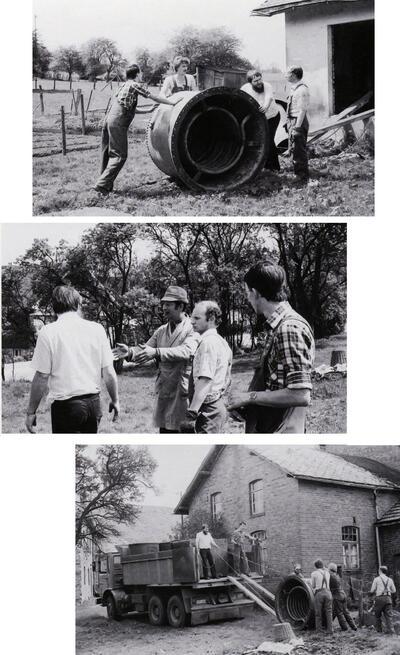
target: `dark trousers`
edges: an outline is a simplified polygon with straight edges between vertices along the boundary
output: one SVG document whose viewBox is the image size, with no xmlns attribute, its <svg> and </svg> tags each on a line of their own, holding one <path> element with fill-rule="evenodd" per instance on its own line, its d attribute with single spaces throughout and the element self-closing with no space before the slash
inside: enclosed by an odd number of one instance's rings
<svg viewBox="0 0 400 655">
<path fill-rule="evenodd" d="M 203 572 L 203 578 L 207 579 L 210 577 L 208 573 L 208 568 L 210 568 L 211 575 L 212 579 L 217 577 L 216 572 L 215 565 L 212 553 L 211 554 L 211 549 L 207 548 L 208 549 L 199 549 L 202 562 Z"/>
<path fill-rule="evenodd" d="M 295 131 L 293 130 L 296 123 L 296 118 L 289 119 L 289 146 L 292 157 L 294 170 L 295 174 L 302 180 L 308 180 L 309 176 L 307 145 L 307 141 L 309 126 L 308 120 L 306 116 L 300 129 Z"/>
<path fill-rule="evenodd" d="M 357 630 L 356 625 L 348 610 L 347 605 L 347 600 L 345 594 L 344 594 L 337 597 L 333 595 L 333 620 L 337 617 L 340 626 L 343 631 L 347 630 L 349 625 L 350 629 Z"/>
<path fill-rule="evenodd" d="M 52 434 L 61 433 L 83 433 L 88 434 L 93 433 L 97 433 L 102 414 L 99 394 L 90 394 L 71 398 L 63 401 L 54 401 L 51 406 Z"/>
<path fill-rule="evenodd" d="M 162 434 L 177 434 L 177 431 L 175 430 L 171 430 L 161 427 L 159 429 L 159 433 Z"/>
<path fill-rule="evenodd" d="M 227 413 L 225 404 L 222 398 L 219 399 L 210 403 L 204 403 L 200 408 L 198 416 L 196 420 L 195 429 L 195 433 L 206 433 L 204 434 L 213 433 L 218 434 L 223 432 L 224 425 L 226 421 Z"/>
<path fill-rule="evenodd" d="M 233 544 L 233 567 L 236 574 L 240 576 L 242 570 L 245 575 L 249 575 L 250 571 L 247 556 L 244 549 L 242 545 L 238 544 Z"/>
<path fill-rule="evenodd" d="M 333 613 L 333 608 L 332 595 L 329 590 L 324 588 L 325 589 L 318 590 L 315 595 L 315 620 L 316 630 L 322 632 L 322 620 L 324 615 L 326 622 L 326 626 L 327 632 L 331 634 L 333 631 L 332 625 Z"/>
<path fill-rule="evenodd" d="M 378 632 L 382 632 L 382 616 L 384 616 L 386 623 L 387 627 L 387 631 L 392 634 L 394 633 L 393 621 L 392 608 L 392 599 L 388 596 L 378 596 L 375 600 L 375 616 L 377 620 L 377 625 L 376 627 Z"/>
<path fill-rule="evenodd" d="M 101 174 L 97 181 L 95 186 L 102 188 L 108 191 L 112 191 L 114 182 L 125 163 L 128 155 L 128 130 L 134 116 L 125 112 L 122 107 L 113 107 L 105 120 L 102 132 L 101 159 Z"/>
<path fill-rule="evenodd" d="M 275 144 L 275 136 L 280 120 L 280 113 L 278 113 L 277 116 L 267 120 L 268 124 L 268 155 L 265 164 L 265 168 L 269 170 L 278 171 L 280 170 L 280 165 L 279 161 L 277 148 Z"/>
</svg>

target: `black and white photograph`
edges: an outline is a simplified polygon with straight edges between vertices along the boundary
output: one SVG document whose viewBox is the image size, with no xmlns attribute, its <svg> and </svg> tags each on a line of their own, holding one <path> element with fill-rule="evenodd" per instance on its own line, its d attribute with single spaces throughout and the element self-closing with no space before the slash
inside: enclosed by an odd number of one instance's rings
<svg viewBox="0 0 400 655">
<path fill-rule="evenodd" d="M 345 223 L 282 224 L 254 223 L 139 223 L 51 224 L 4 224 L 2 229 L 3 433 L 58 433 L 257 433 L 261 434 L 346 433 L 347 408 L 347 335 L 346 331 L 347 227 Z"/>
<path fill-rule="evenodd" d="M 375 37 L 374 0 L 198 0 L 119 0 L 117 4 L 101 0 L 97 2 L 34 0 L 33 57 L 33 214 L 97 216 L 374 216 L 374 113 Z"/>
<path fill-rule="evenodd" d="M 171 653 L 178 655 L 255 655 L 259 653 L 294 653 L 334 655 L 394 655 L 399 652 L 400 618 L 399 592 L 400 586 L 400 446 L 271 446 L 263 445 L 139 446 L 135 445 L 76 446 L 76 653 L 86 655 L 100 650 L 103 655 L 119 655 L 132 652 L 148 655 Z"/>
</svg>

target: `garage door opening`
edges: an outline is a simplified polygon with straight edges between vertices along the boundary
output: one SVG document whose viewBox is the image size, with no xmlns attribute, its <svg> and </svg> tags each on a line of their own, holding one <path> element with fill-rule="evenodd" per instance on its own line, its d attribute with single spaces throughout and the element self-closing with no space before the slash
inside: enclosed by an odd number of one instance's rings
<svg viewBox="0 0 400 655">
<path fill-rule="evenodd" d="M 332 62 L 332 113 L 337 114 L 369 92 L 373 93 L 368 105 L 363 108 L 365 110 L 374 108 L 374 60 L 375 56 L 374 37 L 374 20 L 368 20 L 351 23 L 335 25 L 331 26 Z"/>
</svg>

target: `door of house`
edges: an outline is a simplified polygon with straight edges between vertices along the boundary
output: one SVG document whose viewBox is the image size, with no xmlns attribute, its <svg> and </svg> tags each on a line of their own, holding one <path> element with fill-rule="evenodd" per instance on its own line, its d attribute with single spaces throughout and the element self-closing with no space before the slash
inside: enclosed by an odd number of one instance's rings
<svg viewBox="0 0 400 655">
<path fill-rule="evenodd" d="M 364 106 L 363 111 L 374 107 L 374 78 L 375 56 L 374 31 L 374 20 L 366 20 L 330 26 L 331 56 L 331 76 L 332 80 L 331 99 L 331 113 L 337 114 L 371 91 L 372 96 L 368 104 Z"/>
</svg>

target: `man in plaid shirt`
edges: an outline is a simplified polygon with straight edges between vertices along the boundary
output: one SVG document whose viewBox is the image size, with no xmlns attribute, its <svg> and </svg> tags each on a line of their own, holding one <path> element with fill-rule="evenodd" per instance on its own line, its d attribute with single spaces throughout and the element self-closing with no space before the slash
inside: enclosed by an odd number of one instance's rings
<svg viewBox="0 0 400 655">
<path fill-rule="evenodd" d="M 305 423 L 306 407 L 310 404 L 312 387 L 311 376 L 314 360 L 314 341 L 312 329 L 305 319 L 295 312 L 287 301 L 286 278 L 284 270 L 271 259 L 257 264 L 250 269 L 245 277 L 246 288 L 248 299 L 256 313 L 266 318 L 266 337 L 261 359 L 250 385 L 248 393 L 235 392 L 230 395 L 229 411 L 235 411 L 246 419 L 246 433 L 305 433 Z"/>
<path fill-rule="evenodd" d="M 151 93 L 140 82 L 140 68 L 135 64 L 126 69 L 126 82 L 119 88 L 114 97 L 109 111 L 106 116 L 102 132 L 101 173 L 93 189 L 106 196 L 113 189 L 113 184 L 118 174 L 124 165 L 128 155 L 128 130 L 136 112 L 139 95 L 149 98 L 158 103 L 173 105 L 180 101 L 180 98 L 171 100 Z M 150 113 L 154 107 L 149 110 L 141 110 L 137 113 Z"/>
</svg>

